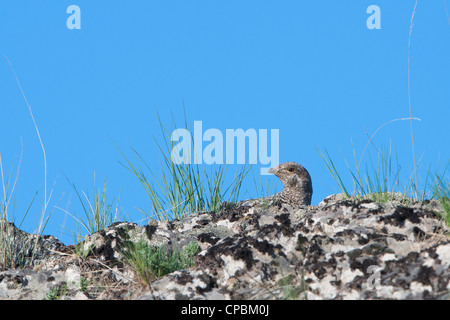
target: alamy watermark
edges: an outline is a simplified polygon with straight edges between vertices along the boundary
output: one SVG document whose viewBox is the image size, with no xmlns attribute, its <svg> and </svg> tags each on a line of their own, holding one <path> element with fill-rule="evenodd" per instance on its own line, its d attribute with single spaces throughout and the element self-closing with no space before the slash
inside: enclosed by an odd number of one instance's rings
<svg viewBox="0 0 450 320">
<path fill-rule="evenodd" d="M 371 5 L 367 8 L 366 13 L 371 14 L 368 18 L 366 22 L 367 27 L 369 30 L 380 29 L 381 29 L 381 11 L 379 6 L 375 5 Z"/>
<path fill-rule="evenodd" d="M 246 130 L 240 129 L 226 129 L 224 142 L 224 134 L 218 129 L 210 128 L 203 132 L 203 125 L 202 121 L 194 121 L 194 131 L 192 135 L 188 129 L 175 129 L 171 135 L 171 141 L 176 143 L 173 147 L 171 153 L 171 159 L 174 164 L 251 164 L 251 165 L 259 163 L 268 166 L 260 170 L 261 175 L 268 175 L 268 169 L 279 164 L 279 129 L 270 129 L 270 156 L 268 153 L 269 145 L 267 129 L 261 129 L 257 130 L 252 128 Z"/>
<path fill-rule="evenodd" d="M 381 29 L 381 11 L 379 6 L 375 5 L 371 5 L 367 8 L 366 13 L 371 15 L 367 18 L 366 25 L 369 30 Z M 67 19 L 66 24 L 67 28 L 71 30 L 76 29 L 81 29 L 81 8 L 77 5 L 70 5 L 66 11 L 67 14 L 71 14 Z"/>
<path fill-rule="evenodd" d="M 72 14 L 67 18 L 66 25 L 69 30 L 77 29 L 81 29 L 81 10 L 79 6 L 75 5 L 71 5 L 67 8 L 66 13 L 68 14 Z"/>
</svg>

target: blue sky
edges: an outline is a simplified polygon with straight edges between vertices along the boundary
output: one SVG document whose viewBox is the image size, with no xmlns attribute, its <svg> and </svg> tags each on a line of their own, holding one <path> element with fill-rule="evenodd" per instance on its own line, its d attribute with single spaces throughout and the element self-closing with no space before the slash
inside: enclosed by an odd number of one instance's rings
<svg viewBox="0 0 450 320">
<path fill-rule="evenodd" d="M 114 143 L 124 150 L 133 145 L 156 171 L 162 158 L 152 138 L 160 133 L 155 109 L 167 124 L 172 113 L 179 124 L 183 122 L 183 102 L 190 122 L 202 121 L 204 130 L 215 127 L 225 133 L 226 129 L 280 129 L 280 162 L 295 161 L 306 167 L 312 175 L 314 187 L 313 204 L 318 204 L 326 196 L 339 191 L 315 148 L 328 150 L 345 177 L 347 170 L 343 157 L 352 161 L 352 139 L 358 156 L 363 150 L 370 134 L 389 120 L 409 117 L 408 92 L 408 39 L 414 0 L 331 1 L 235 1 L 107 1 L 4 1 L 0 2 L 0 149 L 5 173 L 16 170 L 20 159 L 22 138 L 23 153 L 16 193 L 15 215 L 19 221 L 36 191 L 38 196 L 22 227 L 31 232 L 38 222 L 43 199 L 44 163 L 41 149 L 30 114 L 5 56 L 11 61 L 33 111 L 47 154 L 47 183 L 53 191 L 48 208 L 56 206 L 81 215 L 80 206 L 64 174 L 81 190 L 93 193 L 95 172 L 98 188 L 106 177 L 110 199 L 121 193 L 120 208 L 133 222 L 144 218 L 135 207 L 150 209 L 148 199 L 135 177 L 120 165 L 122 158 Z M 412 115 L 422 120 L 413 122 L 416 157 L 426 166 L 436 167 L 440 158 L 441 165 L 450 159 L 448 120 L 450 115 L 450 20 L 446 7 L 450 10 L 450 1 L 418 1 L 411 41 L 411 93 Z M 396 121 L 387 125 L 377 133 L 373 141 L 377 147 L 391 145 L 397 152 L 402 172 L 408 177 L 413 168 L 409 121 Z M 72 237 L 63 227 L 75 230 L 73 218 L 55 208 L 45 231 L 70 244 Z M 370 15 L 366 11 L 370 5 L 378 5 L 381 11 L 381 30 L 368 30 L 366 23 Z M 65 11 L 72 4 L 81 8 L 81 29 L 68 30 L 66 22 L 70 15 Z M 245 183 L 250 195 L 254 192 L 253 181 Z"/>
</svg>

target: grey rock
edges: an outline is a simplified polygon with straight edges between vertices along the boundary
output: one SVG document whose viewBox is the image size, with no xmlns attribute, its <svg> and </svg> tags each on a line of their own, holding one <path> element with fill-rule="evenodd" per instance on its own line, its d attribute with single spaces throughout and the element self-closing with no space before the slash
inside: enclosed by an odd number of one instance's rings
<svg viewBox="0 0 450 320">
<path fill-rule="evenodd" d="M 50 238 L 42 239 L 37 261 L 26 268 L 0 271 L 0 299 L 45 299 L 51 290 L 61 293 L 60 299 L 325 299 L 448 299 L 450 290 L 450 243 L 449 230 L 439 215 L 444 211 L 438 201 L 415 201 L 393 193 L 386 202 L 377 202 L 370 199 L 358 199 L 337 195 L 326 198 L 317 206 L 295 206 L 274 202 L 270 203 L 254 201 L 250 204 L 227 205 L 219 212 L 193 214 L 182 219 L 168 222 L 153 221 L 143 227 L 127 222 L 115 223 L 106 229 L 87 237 L 79 246 L 90 252 L 85 258 L 76 257 L 73 246 L 65 246 Z M 124 260 L 122 248 L 128 243 L 143 241 L 152 246 L 164 245 L 172 249 L 182 249 L 192 241 L 198 242 L 201 250 L 196 256 L 195 265 L 188 269 L 173 272 L 144 286 Z"/>
<path fill-rule="evenodd" d="M 26 267 L 40 264 L 42 260 L 49 260 L 56 256 L 55 252 L 64 247 L 64 244 L 53 236 L 39 236 L 25 232 L 17 228 L 14 224 L 3 219 L 0 219 L 0 268 L 11 267 Z"/>
</svg>

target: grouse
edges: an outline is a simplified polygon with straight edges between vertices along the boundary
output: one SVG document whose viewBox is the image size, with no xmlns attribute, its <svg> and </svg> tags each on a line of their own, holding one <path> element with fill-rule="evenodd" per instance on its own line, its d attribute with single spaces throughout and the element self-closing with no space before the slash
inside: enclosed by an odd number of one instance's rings
<svg viewBox="0 0 450 320">
<path fill-rule="evenodd" d="M 292 205 L 310 205 L 313 192 L 311 177 L 308 171 L 302 166 L 294 162 L 286 162 L 269 169 L 268 172 L 274 174 L 280 179 L 284 186 L 284 189 L 274 196 L 283 203 L 286 203 Z"/>
</svg>

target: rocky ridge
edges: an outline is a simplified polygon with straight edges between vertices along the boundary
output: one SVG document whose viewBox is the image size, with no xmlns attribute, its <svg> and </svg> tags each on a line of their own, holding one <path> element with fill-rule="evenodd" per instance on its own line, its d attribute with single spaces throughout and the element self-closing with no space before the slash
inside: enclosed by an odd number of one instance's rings
<svg viewBox="0 0 450 320">
<path fill-rule="evenodd" d="M 434 200 L 419 202 L 401 199 L 381 203 L 370 200 L 347 199 L 340 194 L 326 198 L 317 206 L 304 206 L 294 207 L 273 202 L 261 201 L 243 202 L 236 206 L 226 206 L 221 212 L 199 213 L 171 222 L 152 221 L 143 227 L 133 223 L 119 222 L 97 233 L 86 237 L 84 241 L 76 246 L 66 246 L 52 236 L 38 237 L 17 229 L 13 224 L 0 221 L 17 250 L 30 243 L 38 243 L 36 251 L 22 250 L 26 259 L 33 257 L 32 265 L 0 270 L 0 299 L 448 299 L 450 295 L 450 243 L 449 230 L 441 218 L 443 210 L 439 202 Z M 200 247 L 193 267 L 173 272 L 146 285 L 142 283 L 124 259 L 123 249 L 128 244 L 140 241 L 156 246 L 166 246 L 173 249 L 182 249 L 194 240 Z"/>
</svg>

